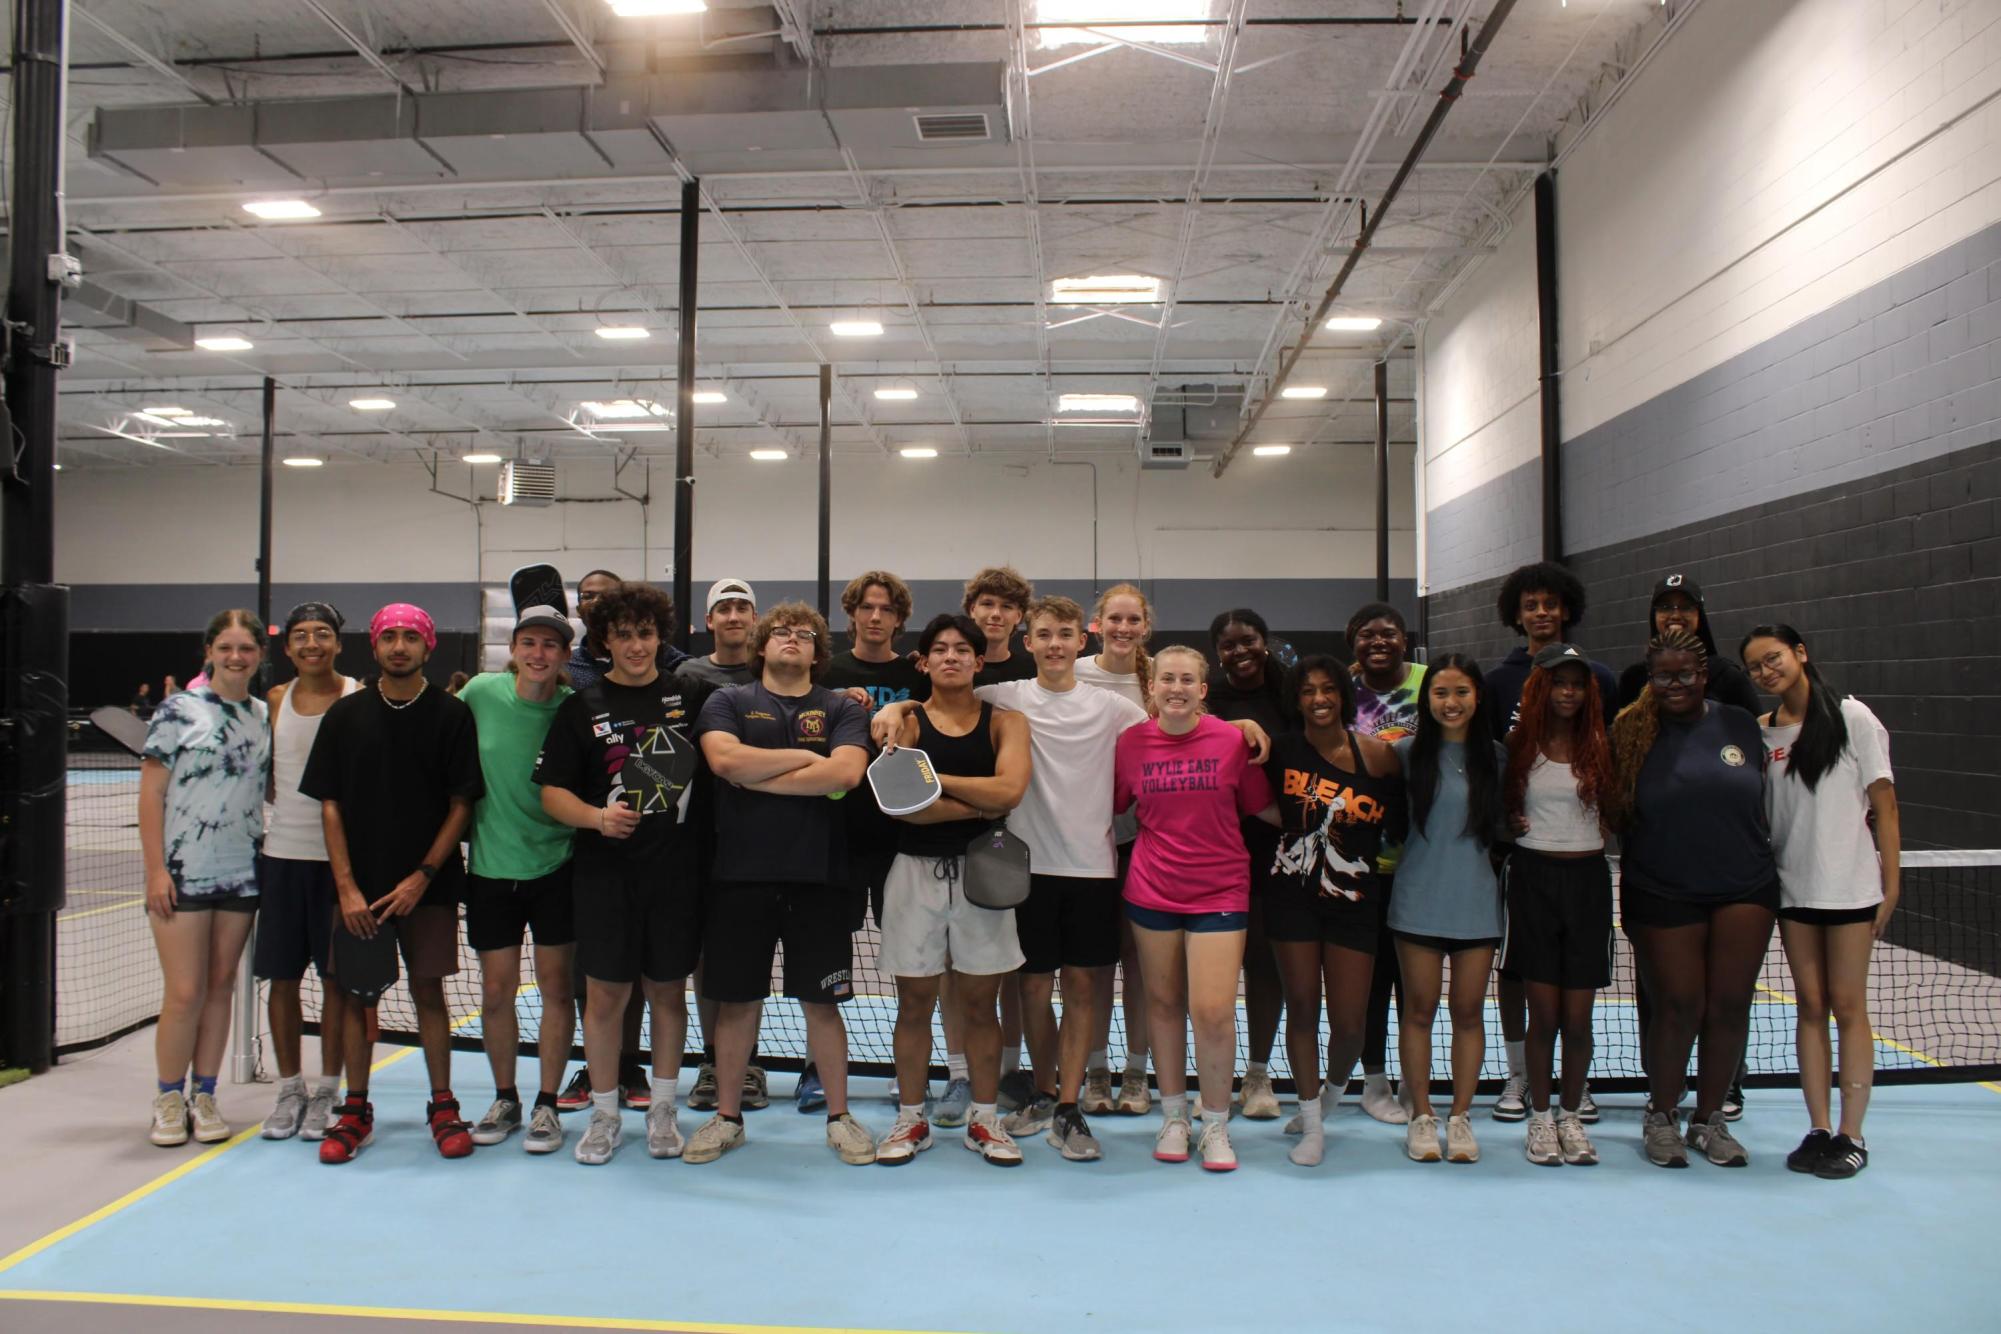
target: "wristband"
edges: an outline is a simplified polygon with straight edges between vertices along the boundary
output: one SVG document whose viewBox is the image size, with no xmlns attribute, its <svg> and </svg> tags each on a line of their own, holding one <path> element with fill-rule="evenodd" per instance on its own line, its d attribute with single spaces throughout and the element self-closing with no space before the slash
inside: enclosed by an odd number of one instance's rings
<svg viewBox="0 0 2001 1334">
<path fill-rule="evenodd" d="M 440 868 L 429 864 L 422 864 L 417 869 L 419 873 L 423 875 L 427 883 L 433 881 Z"/>
</svg>

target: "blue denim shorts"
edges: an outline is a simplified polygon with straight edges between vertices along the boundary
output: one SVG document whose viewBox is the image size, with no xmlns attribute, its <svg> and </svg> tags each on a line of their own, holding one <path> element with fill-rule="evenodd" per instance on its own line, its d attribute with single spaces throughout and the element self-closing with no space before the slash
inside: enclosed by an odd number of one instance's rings
<svg viewBox="0 0 2001 1334">
<path fill-rule="evenodd" d="M 1135 926 L 1154 931 L 1184 931 L 1197 933 L 1239 931 L 1248 929 L 1249 912 L 1216 911 L 1192 913 L 1180 913 L 1149 908 L 1128 902 L 1124 906 L 1127 918 Z"/>
</svg>

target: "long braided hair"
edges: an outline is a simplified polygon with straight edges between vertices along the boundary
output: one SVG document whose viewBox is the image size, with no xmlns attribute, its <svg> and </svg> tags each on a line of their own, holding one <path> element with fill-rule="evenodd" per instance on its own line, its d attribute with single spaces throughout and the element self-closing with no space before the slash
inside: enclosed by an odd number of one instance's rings
<svg viewBox="0 0 2001 1334">
<path fill-rule="evenodd" d="M 1625 827 L 1634 818 L 1638 777 L 1659 734 L 1660 717 L 1658 700 L 1650 680 L 1637 698 L 1616 716 L 1610 733 L 1616 776 L 1608 812 L 1615 827 Z M 1657 656 L 1670 651 L 1691 653 L 1698 668 L 1707 668 L 1708 650 L 1701 636 L 1690 631 L 1677 628 L 1649 640 L 1644 661 L 1650 674 Z"/>
</svg>

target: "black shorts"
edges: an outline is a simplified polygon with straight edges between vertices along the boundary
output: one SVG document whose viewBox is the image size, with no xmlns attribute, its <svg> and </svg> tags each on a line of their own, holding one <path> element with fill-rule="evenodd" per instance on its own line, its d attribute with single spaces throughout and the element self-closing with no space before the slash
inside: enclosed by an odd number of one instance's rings
<svg viewBox="0 0 2001 1334">
<path fill-rule="evenodd" d="M 1032 874 L 1029 897 L 1014 909 L 1018 942 L 1024 957 L 1021 972 L 1035 974 L 1053 973 L 1064 967 L 1110 967 L 1119 963 L 1121 951 L 1122 899 L 1117 879 Z"/>
<path fill-rule="evenodd" d="M 560 947 L 576 942 L 571 863 L 566 863 L 550 873 L 532 880 L 507 880 L 468 875 L 465 882 L 465 920 L 467 941 L 475 952 L 509 949 L 519 951 L 526 930 L 531 932 L 537 947 Z"/>
<path fill-rule="evenodd" d="M 891 866 L 896 856 L 895 846 L 884 849 L 850 847 L 849 851 L 849 876 L 847 885 L 852 931 L 863 931 L 867 921 L 866 913 L 872 912 L 879 931 L 882 921 L 885 887 Z"/>
<path fill-rule="evenodd" d="M 1781 919 L 1804 925 L 1827 927 L 1872 923 L 1880 908 L 1880 904 L 1865 907 L 1836 909 L 1808 907 L 1780 907 L 1778 915 Z"/>
<path fill-rule="evenodd" d="M 1264 931 L 1271 942 L 1312 943 L 1335 946 L 1374 956 L 1378 950 L 1379 933 L 1384 907 L 1376 892 L 1377 877 L 1373 877 L 1364 898 L 1355 901 L 1306 889 L 1289 877 L 1272 877 L 1262 901 Z"/>
<path fill-rule="evenodd" d="M 1448 955 L 1462 951 L 1477 949 L 1498 949 L 1502 939 L 1498 937 L 1476 938 L 1455 938 L 1392 930 L 1392 935 L 1396 940 L 1435 952 Z"/>
<path fill-rule="evenodd" d="M 205 911 L 217 911 L 247 913 L 257 913 L 260 905 L 260 895 L 216 895 L 193 897 L 184 896 L 177 886 L 174 895 L 175 912 Z"/>
<path fill-rule="evenodd" d="M 1629 872 L 1622 880 L 1620 900 L 1622 925 L 1628 929 L 1635 927 L 1675 928 L 1706 924 L 1717 909 L 1743 904 L 1761 907 L 1776 914 L 1780 907 L 1780 884 L 1774 880 L 1747 893 L 1728 898 L 1685 899 L 1662 894 L 1640 885 Z"/>
<path fill-rule="evenodd" d="M 611 983 L 634 983 L 642 977 L 661 983 L 687 978 L 700 958 L 703 940 L 702 899 L 693 878 L 658 862 L 634 867 L 611 861 L 573 864 L 572 898 L 578 968 L 584 977 Z"/>
<path fill-rule="evenodd" d="M 1524 981 L 1573 989 L 1599 989 L 1611 984 L 1612 892 L 1609 862 L 1603 855 L 1569 858 L 1553 857 L 1517 847 L 1510 852 L 1501 869 L 1505 909 L 1502 957 L 1510 972 Z"/>
<path fill-rule="evenodd" d="M 256 977 L 272 981 L 300 981 L 309 962 L 322 979 L 327 975 L 330 942 L 337 899 L 329 862 L 259 857 L 258 870 L 262 903 L 253 956 L 253 970 Z"/>
<path fill-rule="evenodd" d="M 708 1000 L 729 1003 L 761 1002 L 770 995 L 775 947 L 784 946 L 783 994 L 804 1003 L 837 1004 L 853 998 L 852 898 L 845 885 L 720 881 L 709 887 L 702 953 L 701 995 Z"/>
</svg>

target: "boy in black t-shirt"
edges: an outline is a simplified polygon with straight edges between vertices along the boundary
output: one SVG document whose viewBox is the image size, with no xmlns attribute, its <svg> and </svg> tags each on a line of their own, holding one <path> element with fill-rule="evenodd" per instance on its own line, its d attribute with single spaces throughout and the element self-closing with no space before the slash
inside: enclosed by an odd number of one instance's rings
<svg viewBox="0 0 2001 1334">
<path fill-rule="evenodd" d="M 801 1002 L 810 1056 L 821 1073 L 827 1098 L 827 1142 L 850 1164 L 873 1162 L 874 1138 L 847 1111 L 846 1036 L 838 1005 L 852 996 L 852 943 L 844 812 L 827 798 L 848 795 L 863 782 L 868 756 L 867 710 L 847 696 L 812 683 L 831 655 L 826 624 L 812 608 L 795 602 L 778 604 L 761 618 L 752 645 L 759 682 L 715 692 L 702 709 L 697 732 L 704 757 L 716 778 L 716 859 L 704 937 L 703 992 L 717 1003 L 718 1113 L 689 1139 L 686 1162 L 707 1162 L 744 1143 L 740 1096 L 759 1004 L 769 991 L 775 946 L 784 944 L 785 994 Z"/>
<path fill-rule="evenodd" d="M 633 985 L 640 982 L 652 1010 L 652 1090 L 646 1117 L 648 1151 L 653 1157 L 676 1158 L 684 1148 L 674 1101 L 686 1031 L 686 980 L 699 958 L 701 912 L 694 872 L 695 842 L 684 828 L 688 794 L 702 762 L 691 731 L 711 688 L 705 682 L 664 674 L 658 667 L 659 646 L 674 622 L 671 599 L 650 585 L 627 581 L 596 599 L 589 613 L 590 636 L 611 650 L 611 669 L 602 680 L 571 695 L 558 709 L 534 773 L 548 815 L 578 830 L 572 871 L 578 958 L 590 992 L 585 1012 L 585 1049 L 591 1077 L 593 1116 L 574 1153 L 578 1162 L 596 1166 L 609 1161 L 623 1139 L 618 1102 L 621 1023 Z"/>
</svg>

